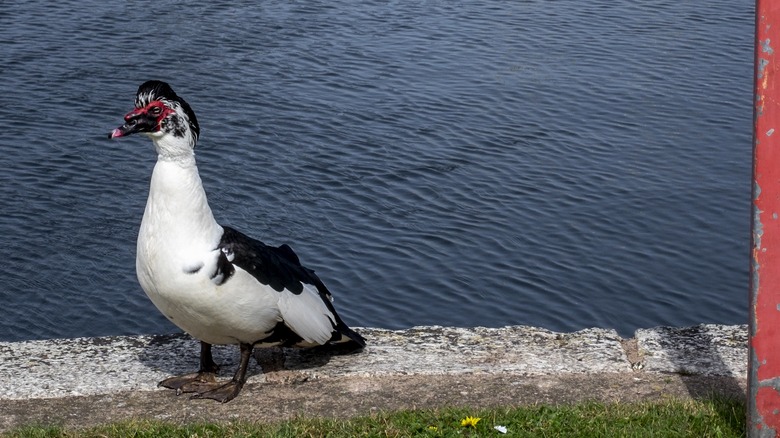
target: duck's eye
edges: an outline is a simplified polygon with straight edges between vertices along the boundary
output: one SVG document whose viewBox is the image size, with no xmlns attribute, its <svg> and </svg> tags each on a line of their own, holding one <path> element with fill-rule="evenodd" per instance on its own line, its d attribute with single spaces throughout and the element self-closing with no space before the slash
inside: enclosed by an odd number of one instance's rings
<svg viewBox="0 0 780 438">
<path fill-rule="evenodd" d="M 162 111 L 161 107 L 157 106 L 152 106 L 148 111 L 149 114 L 153 116 L 158 116 L 160 115 Z"/>
</svg>

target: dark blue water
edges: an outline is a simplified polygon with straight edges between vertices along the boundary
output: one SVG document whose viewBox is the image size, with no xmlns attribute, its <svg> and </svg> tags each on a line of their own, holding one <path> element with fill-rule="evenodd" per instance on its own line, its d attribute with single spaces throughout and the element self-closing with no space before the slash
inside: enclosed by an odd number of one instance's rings
<svg viewBox="0 0 780 438">
<path fill-rule="evenodd" d="M 272 244 L 290 243 L 331 288 L 343 318 L 352 325 L 396 328 L 432 324 L 464 326 L 530 324 L 564 332 L 592 326 L 615 328 L 628 337 L 639 326 L 746 322 L 750 204 L 753 2 L 747 0 L 710 2 L 646 1 L 518 1 L 506 2 L 388 1 L 126 2 L 6 2 L 0 10 L 0 276 L 0 340 L 169 332 L 177 330 L 149 302 L 134 279 L 135 242 L 155 153 L 145 137 L 109 142 L 105 137 L 131 108 L 137 85 L 150 78 L 166 80 L 192 105 L 203 128 L 198 150 L 201 173 L 217 219 Z"/>
</svg>

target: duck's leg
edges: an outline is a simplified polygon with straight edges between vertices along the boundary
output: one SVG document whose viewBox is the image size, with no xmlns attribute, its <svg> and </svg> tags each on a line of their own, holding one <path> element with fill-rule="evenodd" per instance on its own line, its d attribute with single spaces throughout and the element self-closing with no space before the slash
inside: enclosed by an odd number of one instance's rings
<svg viewBox="0 0 780 438">
<path fill-rule="evenodd" d="M 232 379 L 228 382 L 222 385 L 215 387 L 211 384 L 209 389 L 204 386 L 204 391 L 198 390 L 191 398 L 206 398 L 215 400 L 224 403 L 230 401 L 238 395 L 246 381 L 246 377 L 248 365 L 253 348 L 252 344 L 241 343 L 240 346 L 241 355 L 239 367 Z"/>
<path fill-rule="evenodd" d="M 198 372 L 172 377 L 161 381 L 158 385 L 166 388 L 175 389 L 177 394 L 195 392 L 201 391 L 205 387 L 213 388 L 216 382 L 216 374 L 219 368 L 213 359 L 211 348 L 211 344 L 201 341 L 200 368 Z"/>
</svg>

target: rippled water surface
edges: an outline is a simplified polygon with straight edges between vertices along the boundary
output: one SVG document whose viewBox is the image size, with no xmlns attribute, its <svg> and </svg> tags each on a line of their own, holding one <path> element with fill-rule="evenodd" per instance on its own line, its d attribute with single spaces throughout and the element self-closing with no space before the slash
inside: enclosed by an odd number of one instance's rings
<svg viewBox="0 0 780 438">
<path fill-rule="evenodd" d="M 0 9 L 0 233 L 3 316 L 0 320 L 0 340 L 169 332 L 177 330 L 150 303 L 134 279 L 135 242 L 155 155 L 150 141 L 141 137 L 110 142 L 105 138 L 131 107 L 137 85 L 150 78 L 166 80 L 194 107 L 203 130 L 197 153 L 202 177 L 217 219 L 272 244 L 290 243 L 331 288 L 343 318 L 352 325 L 396 328 L 432 324 L 463 326 L 525 324 L 566 331 L 595 326 L 616 328 L 623 336 L 642 326 L 746 322 L 747 316 L 751 138 L 753 2 L 716 0 L 704 8 L 694 2 L 543 0 L 496 2 L 399 1 L 125 2 L 11 2 Z"/>
</svg>

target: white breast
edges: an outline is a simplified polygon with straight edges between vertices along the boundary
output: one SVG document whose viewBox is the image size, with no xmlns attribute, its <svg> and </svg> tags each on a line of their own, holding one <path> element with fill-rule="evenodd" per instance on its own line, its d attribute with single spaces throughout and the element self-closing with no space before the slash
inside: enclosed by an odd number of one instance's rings
<svg viewBox="0 0 780 438">
<path fill-rule="evenodd" d="M 219 286 L 213 279 L 219 254 L 218 246 L 223 230 L 216 222 L 209 207 L 193 157 L 191 161 L 158 160 L 152 176 L 149 197 L 138 236 L 136 266 L 139 283 L 156 307 L 175 324 L 196 338 L 212 344 L 250 343 L 265 337 L 280 319 L 277 303 L 278 293 L 259 283 L 250 275 L 238 267 L 231 280 Z"/>
</svg>

